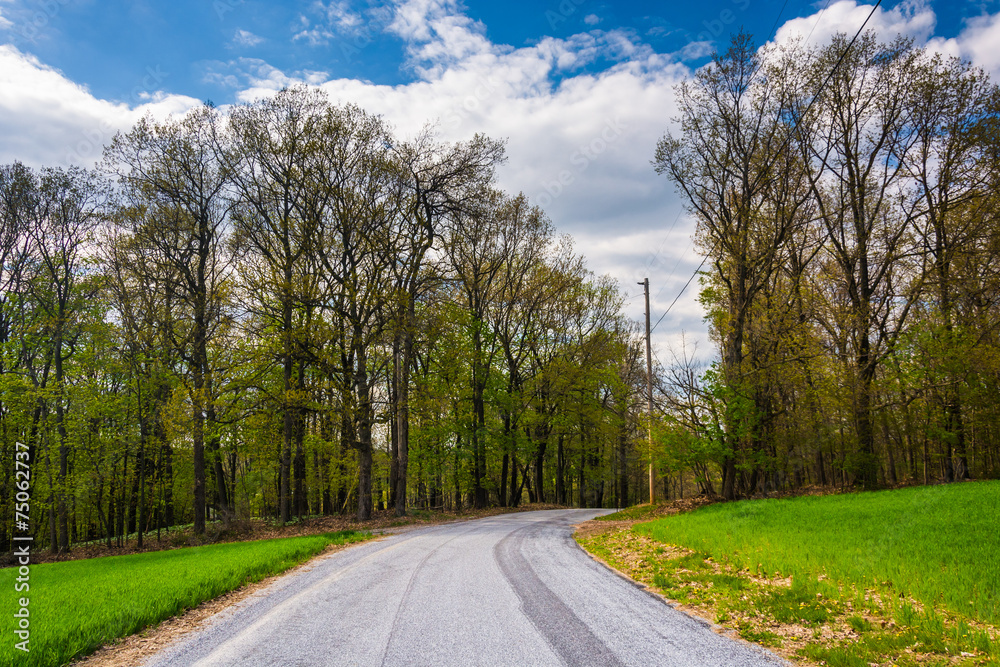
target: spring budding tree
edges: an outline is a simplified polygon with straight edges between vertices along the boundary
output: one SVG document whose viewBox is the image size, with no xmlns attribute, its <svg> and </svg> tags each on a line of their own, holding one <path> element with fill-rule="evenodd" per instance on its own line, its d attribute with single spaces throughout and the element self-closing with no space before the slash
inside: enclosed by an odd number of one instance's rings
<svg viewBox="0 0 1000 667">
<path fill-rule="evenodd" d="M 705 492 L 718 480 L 727 499 L 813 483 L 869 488 L 908 481 L 952 480 L 1000 473 L 997 406 L 986 397 L 1000 385 L 998 322 L 1000 295 L 995 253 L 1000 232 L 996 211 L 998 89 L 980 69 L 925 51 L 903 37 L 886 43 L 868 32 L 855 41 L 838 34 L 829 44 L 808 49 L 800 42 L 758 49 L 747 34 L 735 35 L 730 49 L 678 87 L 680 134 L 665 136 L 657 146 L 654 167 L 673 181 L 698 223 L 697 239 L 706 257 L 701 296 L 719 351 L 719 360 L 703 373 L 684 354 L 662 378 L 664 464 L 679 451 L 698 452 L 686 465 Z"/>
<path fill-rule="evenodd" d="M 634 363 L 640 339 L 622 314 L 617 286 L 591 274 L 537 205 L 496 187 L 496 169 L 504 162 L 504 143 L 479 135 L 457 143 L 442 142 L 429 129 L 402 141 L 384 120 L 352 105 L 332 105 L 319 90 L 298 86 L 224 112 L 207 105 L 164 121 L 145 118 L 110 142 L 98 170 L 33 170 L 17 163 L 0 167 L 0 457 L 10 463 L 18 440 L 31 446 L 35 540 L 65 552 L 77 541 L 102 541 L 111 549 L 189 524 L 195 534 L 214 532 L 253 518 L 285 523 L 306 515 L 348 513 L 363 521 L 374 512 L 517 505 L 524 501 L 626 505 L 642 495 L 635 393 L 645 380 Z M 0 487 L 3 512 L 13 511 L 12 464 Z"/>
</svg>

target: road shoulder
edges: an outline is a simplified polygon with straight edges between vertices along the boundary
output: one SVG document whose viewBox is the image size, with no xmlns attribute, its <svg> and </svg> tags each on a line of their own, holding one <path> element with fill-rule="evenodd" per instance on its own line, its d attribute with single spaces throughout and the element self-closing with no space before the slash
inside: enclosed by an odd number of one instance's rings
<svg viewBox="0 0 1000 667">
<path fill-rule="evenodd" d="M 948 649 L 945 643 L 951 635 L 966 637 L 973 633 L 995 636 L 996 628 L 962 619 L 957 620 L 941 609 L 925 609 L 914 599 L 885 600 L 874 590 L 854 590 L 842 585 L 837 599 L 805 593 L 803 588 L 777 573 L 734 569 L 702 553 L 660 542 L 631 530 L 634 525 L 649 518 L 637 511 L 638 518 L 612 518 L 585 522 L 577 526 L 574 538 L 592 558 L 677 610 L 703 622 L 722 635 L 759 646 L 789 662 L 802 665 L 856 664 L 848 659 L 863 649 L 868 667 L 940 665 L 971 665 L 996 664 L 986 657 L 991 651 L 973 653 Z M 890 611 L 899 606 L 912 607 L 916 614 L 937 618 L 938 631 L 929 631 L 918 624 L 902 626 Z"/>
<path fill-rule="evenodd" d="M 344 550 L 372 542 L 372 539 L 348 544 L 330 545 L 308 560 L 286 571 L 246 585 L 202 603 L 195 607 L 130 636 L 122 638 L 111 644 L 106 645 L 94 652 L 70 663 L 74 667 L 133 667 L 141 664 L 150 657 L 190 634 L 204 628 L 213 616 L 265 589 L 280 579 L 300 573 L 313 567 L 318 560 Z"/>
<path fill-rule="evenodd" d="M 573 537 L 589 557 L 632 585 L 668 606 L 703 624 L 713 632 L 754 648 L 776 654 L 790 664 L 794 664 L 794 658 L 781 651 L 775 651 L 775 647 L 747 641 L 736 628 L 717 623 L 718 611 L 710 605 L 684 603 L 666 596 L 656 585 L 649 556 L 668 559 L 686 556 L 694 552 L 672 545 L 662 545 L 642 536 L 631 535 L 631 527 L 641 521 L 634 519 L 619 520 L 591 520 L 576 525 Z M 599 545 L 609 543 L 624 542 L 625 547 L 609 551 Z"/>
</svg>

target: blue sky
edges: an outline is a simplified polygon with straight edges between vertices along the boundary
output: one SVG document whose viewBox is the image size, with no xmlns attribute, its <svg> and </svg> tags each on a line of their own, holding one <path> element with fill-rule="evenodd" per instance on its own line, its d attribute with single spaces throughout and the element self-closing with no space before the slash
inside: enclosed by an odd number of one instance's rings
<svg viewBox="0 0 1000 667">
<path fill-rule="evenodd" d="M 653 172 L 650 163 L 657 139 L 672 126 L 673 86 L 705 62 L 714 48 L 724 48 L 731 32 L 744 28 L 762 41 L 802 35 L 818 45 L 836 31 L 854 32 L 872 8 L 858 0 L 833 0 L 811 3 L 794 0 L 709 0 L 679 3 L 581 0 L 487 2 L 483 0 L 333 0 L 285 2 L 250 0 L 175 0 L 171 2 L 105 0 L 0 0 L 0 164 L 17 159 L 33 165 L 93 164 L 100 156 L 101 146 L 143 114 L 180 114 L 207 99 L 221 106 L 256 99 L 297 81 L 321 86 L 335 102 L 353 102 L 386 117 L 405 138 L 433 121 L 442 139 L 459 140 L 480 132 L 508 140 L 508 163 L 499 174 L 502 187 L 523 192 L 545 208 L 560 232 L 571 234 L 593 270 L 616 277 L 630 296 L 629 313 L 639 318 L 642 301 L 635 281 L 650 277 L 655 322 L 701 260 L 690 239 L 694 228 L 671 185 Z M 944 53 L 964 56 L 1000 78 L 1000 1 L 886 0 L 868 25 L 887 39 L 901 33 Z M 711 352 L 693 288 L 663 321 L 653 338 L 663 358 L 680 345 L 682 331 L 704 357 Z"/>
<path fill-rule="evenodd" d="M 332 77 L 358 78 L 381 84 L 402 84 L 416 78 L 406 62 L 405 40 L 384 30 L 393 17 L 384 7 L 366 2 L 329 3 L 303 2 L 274 3 L 245 0 L 154 2 L 54 2 L 42 9 L 40 3 L 16 2 L 4 14 L 23 28 L 11 31 L 12 42 L 106 99 L 127 99 L 133 80 L 142 78 L 148 65 L 169 73 L 162 90 L 226 103 L 235 91 L 221 78 L 238 70 L 238 58 L 262 59 L 282 71 L 325 71 Z M 740 11 L 750 6 L 750 0 L 717 2 L 665 16 L 662 3 L 601 3 L 594 0 L 567 0 L 561 2 L 466 2 L 465 14 L 480 24 L 491 43 L 516 47 L 535 44 L 547 36 L 564 38 L 594 30 L 626 29 L 660 52 L 676 51 L 695 39 L 698 33 L 725 25 L 715 16 L 728 9 L 752 30 L 764 31 L 762 14 L 775 14 L 781 6 L 773 0 L 755 0 L 757 12 Z"/>
<path fill-rule="evenodd" d="M 320 2 L 313 0 L 277 3 L 257 0 L 176 0 L 172 2 L 71 0 L 0 0 L 0 14 L 15 25 L 2 37 L 106 100 L 130 101 L 135 82 L 141 82 L 150 67 L 165 74 L 160 90 L 224 104 L 233 101 L 241 74 L 240 59 L 259 59 L 285 72 L 323 72 L 334 78 L 354 78 L 396 86 L 418 78 L 406 59 L 406 40 L 385 30 L 394 18 L 391 5 L 363 0 Z M 582 33 L 621 31 L 660 54 L 676 54 L 692 43 L 711 41 L 713 46 L 723 44 L 729 33 L 742 27 L 762 40 L 770 37 L 775 23 L 812 14 L 825 3 L 775 0 L 704 0 L 697 2 L 602 2 L 598 0 L 553 0 L 549 2 L 468 0 L 460 6 L 464 14 L 476 22 L 492 44 L 520 47 L 536 44 L 547 37 L 567 38 Z M 962 0 L 932 3 L 937 18 L 936 35 L 952 38 L 960 33 L 965 18 L 982 14 L 997 4 Z M 552 77 L 555 85 L 564 76 L 597 71 L 614 63 L 620 55 L 609 53 L 575 70 Z"/>
</svg>

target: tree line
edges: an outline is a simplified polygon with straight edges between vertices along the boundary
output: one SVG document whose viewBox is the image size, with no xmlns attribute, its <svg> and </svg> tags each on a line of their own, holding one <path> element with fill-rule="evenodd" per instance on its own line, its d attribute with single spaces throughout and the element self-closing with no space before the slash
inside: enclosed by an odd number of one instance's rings
<svg viewBox="0 0 1000 667">
<path fill-rule="evenodd" d="M 205 533 L 206 522 L 266 518 L 284 523 L 306 515 L 352 513 L 362 521 L 381 509 L 515 506 L 524 501 L 587 505 L 627 504 L 640 495 L 642 461 L 634 443 L 642 435 L 637 396 L 644 379 L 636 327 L 622 313 L 622 296 L 613 280 L 594 276 L 539 207 L 496 188 L 495 170 L 504 160 L 504 143 L 482 136 L 456 143 L 440 142 L 430 130 L 403 142 L 382 119 L 352 105 L 332 105 L 319 90 L 299 86 L 223 112 L 208 104 L 162 123 L 147 117 L 113 139 L 97 169 L 31 169 L 19 163 L 0 167 L 0 452 L 3 463 L 0 535 L 8 545 L 15 503 L 14 457 L 17 443 L 27 444 L 31 465 L 31 525 L 37 543 L 62 553 L 81 540 L 120 545 L 134 533 L 141 548 L 144 532 L 193 523 L 194 533 Z"/>
<path fill-rule="evenodd" d="M 449 144 L 428 130 L 405 142 L 380 118 L 302 86 L 222 112 L 209 104 L 162 123 L 147 117 L 112 141 L 97 169 L 30 169 L 19 163 L 0 166 L 0 539 L 9 545 L 17 487 L 14 475 L 17 442 L 28 446 L 31 464 L 31 526 L 37 543 L 65 552 L 73 542 L 100 540 L 113 547 L 151 530 L 259 518 L 285 523 L 307 515 L 448 509 L 540 502 L 623 507 L 648 497 L 646 466 L 652 462 L 657 496 L 709 495 L 732 499 L 815 485 L 865 488 L 997 476 L 1000 468 L 1000 265 L 998 89 L 981 70 L 898 39 L 885 44 L 871 33 L 809 49 L 801 42 L 757 48 L 746 34 L 677 88 L 678 128 L 657 143 L 654 166 L 675 183 L 697 221 L 696 241 L 704 254 L 699 294 L 718 354 L 707 366 L 683 348 L 654 368 L 655 417 L 646 419 L 644 342 L 613 279 L 595 276 L 539 207 L 495 185 L 505 145 L 482 135 Z"/>
<path fill-rule="evenodd" d="M 960 59 L 944 57 L 901 37 L 885 43 L 869 31 L 854 42 L 840 34 L 825 46 L 807 47 L 801 41 L 758 49 L 746 33 L 735 36 L 729 49 L 677 89 L 680 128 L 658 142 L 654 165 L 675 184 L 697 221 L 697 241 L 706 256 L 700 294 L 720 357 L 706 369 L 679 351 L 660 377 L 663 418 L 659 426 L 660 464 L 667 482 L 690 470 L 702 489 L 729 499 L 808 484 L 873 487 L 907 482 L 928 483 L 1000 474 L 1000 221 L 997 214 L 1000 171 L 1000 92 L 983 71 Z"/>
</svg>

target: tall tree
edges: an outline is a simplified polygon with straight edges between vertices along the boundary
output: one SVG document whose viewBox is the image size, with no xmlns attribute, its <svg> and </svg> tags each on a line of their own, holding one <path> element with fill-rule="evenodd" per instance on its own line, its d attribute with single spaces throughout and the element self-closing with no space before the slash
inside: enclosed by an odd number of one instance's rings
<svg viewBox="0 0 1000 667">
<path fill-rule="evenodd" d="M 274 326 L 281 335 L 277 353 L 282 375 L 279 402 L 283 411 L 279 509 L 280 521 L 288 522 L 291 512 L 291 476 L 292 448 L 304 418 L 304 373 L 297 372 L 306 361 L 305 342 L 308 332 L 297 326 L 296 313 L 316 300 L 318 276 L 308 270 L 329 189 L 317 189 L 317 173 L 324 161 L 324 127 L 328 103 L 319 91 L 293 87 L 256 103 L 239 106 L 230 113 L 228 130 L 220 152 L 238 200 L 234 213 L 236 251 L 242 256 L 241 269 L 256 312 L 266 326 Z"/>
<path fill-rule="evenodd" d="M 334 285 L 330 308 L 340 323 L 342 391 L 342 408 L 354 424 L 345 434 L 358 455 L 359 469 L 357 518 L 362 521 L 370 518 L 372 507 L 372 472 L 374 449 L 372 430 L 375 423 L 375 379 L 390 360 L 380 355 L 376 345 L 388 328 L 397 294 L 393 282 L 393 268 L 413 251 L 414 239 L 402 236 L 399 220 L 406 205 L 401 167 L 387 148 L 392 145 L 392 136 L 384 121 L 356 107 L 328 108 L 327 143 L 329 161 L 324 179 L 330 189 L 328 215 L 323 218 L 322 241 L 317 248 L 320 263 Z"/>
<path fill-rule="evenodd" d="M 712 265 L 711 277 L 717 306 L 714 328 L 721 345 L 722 368 L 721 379 L 729 396 L 726 426 L 728 451 L 723 470 L 723 496 L 729 500 L 737 497 L 736 474 L 741 450 L 756 450 L 760 442 L 759 423 L 769 416 L 762 414 L 747 357 L 754 307 L 782 263 L 782 250 L 803 220 L 800 211 L 810 196 L 804 171 L 792 145 L 790 105 L 795 101 L 800 85 L 791 59 L 775 60 L 776 66 L 768 67 L 771 50 L 757 50 L 749 34 L 736 34 L 728 51 L 697 72 L 692 83 L 684 82 L 677 87 L 680 110 L 681 136 L 666 135 L 658 144 L 654 164 L 658 172 L 669 176 L 684 195 L 698 223 L 698 238 Z"/>
<path fill-rule="evenodd" d="M 190 404 L 194 467 L 194 532 L 204 533 L 206 515 L 206 449 L 216 491 L 216 507 L 226 522 L 232 516 L 230 494 L 220 453 L 220 438 L 215 419 L 218 384 L 210 348 L 211 341 L 222 332 L 229 317 L 227 275 L 230 263 L 226 245 L 230 222 L 224 169 L 217 156 L 218 114 L 214 109 L 202 106 L 181 119 L 157 123 L 144 118 L 127 134 L 116 136 L 105 155 L 106 168 L 119 177 L 129 208 L 121 218 L 131 236 L 130 253 L 148 253 L 148 257 L 134 259 L 131 269 L 145 268 L 141 279 L 160 289 L 174 307 L 162 323 L 171 346 L 183 360 L 187 370 L 182 377 L 187 387 Z M 128 253 L 117 257 L 128 262 Z"/>
<path fill-rule="evenodd" d="M 522 194 L 511 199 L 497 191 L 486 191 L 476 211 L 453 217 L 448 229 L 445 246 L 450 268 L 461 287 L 465 306 L 469 313 L 473 351 L 471 380 L 472 422 L 468 428 L 472 446 L 475 507 L 480 508 L 487 506 L 485 430 L 486 418 L 485 394 L 498 344 L 488 325 L 503 294 L 505 270 L 523 262 L 525 257 L 537 251 L 538 243 L 544 243 L 550 226 L 541 210 L 530 205 Z"/>
<path fill-rule="evenodd" d="M 908 101 L 915 77 L 918 54 L 910 41 L 900 39 L 890 44 L 880 44 L 873 32 L 867 32 L 850 49 L 847 35 L 839 35 L 820 51 L 815 61 L 818 71 L 833 74 L 818 103 L 818 117 L 811 140 L 809 162 L 814 170 L 812 186 L 821 219 L 827 231 L 829 257 L 843 296 L 837 322 L 828 323 L 846 333 L 847 354 L 853 357 L 853 419 L 859 447 L 852 470 L 863 487 L 876 485 L 878 467 L 875 448 L 875 380 L 880 364 L 898 337 L 915 295 L 901 274 L 917 207 L 906 191 L 906 166 L 917 138 Z"/>
<path fill-rule="evenodd" d="M 52 396 L 58 445 L 58 467 L 53 487 L 55 511 L 58 521 L 58 539 L 51 542 L 53 551 L 68 552 L 70 544 L 69 513 L 67 502 L 71 447 L 68 427 L 67 382 L 67 362 L 77 353 L 77 343 L 84 330 L 84 320 L 81 316 L 98 287 L 92 271 L 91 252 L 94 231 L 101 222 L 104 211 L 104 188 L 95 174 L 76 168 L 67 170 L 43 169 L 39 182 L 38 204 L 28 225 L 28 233 L 36 250 L 37 264 L 28 288 L 44 319 L 44 333 L 50 342 L 52 369 Z"/>
<path fill-rule="evenodd" d="M 469 141 L 450 145 L 438 143 L 429 131 L 424 131 L 413 143 L 400 145 L 397 157 L 404 171 L 408 203 L 398 220 L 399 228 L 393 232 L 402 242 L 394 262 L 394 280 L 398 302 L 395 319 L 397 357 L 393 376 L 396 424 L 393 457 L 395 508 L 397 516 L 406 514 L 408 470 L 410 372 L 414 362 L 415 305 L 423 280 L 429 273 L 425 271 L 425 259 L 441 232 L 440 227 L 445 217 L 471 208 L 477 195 L 493 180 L 496 167 L 505 159 L 503 143 L 478 135 Z"/>
<path fill-rule="evenodd" d="M 911 92 L 913 121 L 916 137 L 911 159 L 907 161 L 907 173 L 917 184 L 921 213 L 916 225 L 924 250 L 928 253 L 931 272 L 926 281 L 936 305 L 937 335 L 942 338 L 940 350 L 949 357 L 945 364 L 947 383 L 940 398 L 947 451 L 944 459 L 946 480 L 967 479 L 969 475 L 961 389 L 968 371 L 966 349 L 956 337 L 956 296 L 968 279 L 961 269 L 965 257 L 981 251 L 982 221 L 992 203 L 988 195 L 996 166 L 992 160 L 990 143 L 983 134 L 1000 105 L 1000 92 L 984 72 L 957 58 L 945 60 L 938 54 L 921 61 Z M 957 464 L 953 465 L 952 450 Z"/>
</svg>

